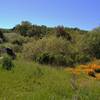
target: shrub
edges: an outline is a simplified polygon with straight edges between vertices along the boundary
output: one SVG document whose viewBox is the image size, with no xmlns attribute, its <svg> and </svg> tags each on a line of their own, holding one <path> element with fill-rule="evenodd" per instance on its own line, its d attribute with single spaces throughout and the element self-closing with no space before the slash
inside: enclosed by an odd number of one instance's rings
<svg viewBox="0 0 100 100">
<path fill-rule="evenodd" d="M 61 54 L 55 54 L 57 55 L 53 54 L 46 53 L 42 53 L 37 57 L 36 61 L 42 64 L 48 64 L 60 66 L 72 66 L 73 64 L 73 59 L 72 61 L 71 57 L 67 57 Z"/>
<path fill-rule="evenodd" d="M 74 66 L 75 64 L 86 63 L 90 61 L 91 60 L 91 56 L 88 52 L 84 51 L 85 46 L 86 48 L 85 42 L 81 39 L 84 39 L 84 37 L 79 36 L 79 38 L 82 38 L 78 41 L 80 42 L 76 41 L 75 43 L 72 43 L 61 37 L 51 36 L 47 36 L 49 37 L 44 37 L 40 39 L 36 40 L 35 39 L 32 41 L 28 43 L 23 45 L 23 52 L 24 56 L 28 58 L 29 59 L 30 59 L 40 62 L 38 63 L 51 64 L 61 65 L 68 66 Z"/>
<path fill-rule="evenodd" d="M 14 33 L 8 33 L 6 34 L 5 35 L 5 36 L 8 42 L 10 42 L 10 43 L 15 45 L 16 44 L 22 46 L 23 44 L 28 42 L 29 40 L 29 38 L 27 37 L 21 36 L 20 34 Z"/>
<path fill-rule="evenodd" d="M 80 53 L 76 55 L 75 58 L 75 62 L 81 64 L 81 63 L 84 64 L 90 61 L 90 59 L 91 59 L 89 55 L 84 53 Z"/>
<path fill-rule="evenodd" d="M 66 56 L 66 66 L 71 66 L 72 68 L 75 64 L 74 59 L 73 60 L 71 56 Z"/>
<path fill-rule="evenodd" d="M 47 53 L 52 54 L 56 54 L 54 55 L 59 54 L 63 54 L 64 55 L 69 54 L 70 50 L 69 49 L 69 42 L 64 39 L 60 37 L 61 38 L 58 38 L 54 36 L 49 36 L 51 37 L 45 37 L 36 41 L 36 40 L 31 41 L 31 42 L 26 44 L 22 47 L 24 47 L 24 53 L 26 56 L 30 55 L 30 58 L 33 54 L 34 55 L 38 56 L 39 54 L 47 52 Z"/>
<path fill-rule="evenodd" d="M 37 61 L 42 64 L 53 64 L 54 58 L 54 56 L 49 54 L 50 53 L 43 53 L 38 56 L 36 61 Z"/>
<path fill-rule="evenodd" d="M 55 59 L 54 62 L 56 65 L 67 66 L 72 66 L 73 65 L 73 61 L 70 56 L 65 56 L 61 54 L 57 54 L 59 55 L 55 55 Z"/>
<path fill-rule="evenodd" d="M 58 65 L 66 65 L 66 58 L 62 55 L 58 54 L 60 55 L 55 55 L 55 64 Z"/>
<path fill-rule="evenodd" d="M 23 48 L 22 46 L 16 44 L 12 46 L 12 49 L 15 50 L 13 51 L 18 53 L 22 52 Z"/>
<path fill-rule="evenodd" d="M 32 24 L 30 22 L 26 21 L 22 21 L 21 24 L 16 25 L 13 29 L 14 31 L 24 36 L 28 36 L 26 34 L 28 30 L 32 28 Z"/>
<path fill-rule="evenodd" d="M 41 26 L 36 25 L 32 25 L 30 22 L 26 21 L 22 21 L 21 24 L 17 25 L 12 29 L 19 34 L 24 35 L 22 36 L 26 36 L 33 37 L 34 36 L 39 38 L 40 37 L 43 35 L 45 35 L 47 30 L 47 27 L 43 25 Z"/>
<path fill-rule="evenodd" d="M 87 34 L 85 39 L 87 39 L 85 41 L 86 47 L 85 47 L 88 54 L 92 56 L 94 59 L 94 57 L 98 59 L 100 58 L 100 27 L 96 29 L 95 29 Z"/>
<path fill-rule="evenodd" d="M 57 30 L 56 35 L 58 37 L 63 37 L 67 39 L 68 41 L 72 41 L 72 38 L 70 34 L 66 32 L 65 28 L 63 26 L 59 26 L 55 29 Z"/>
<path fill-rule="evenodd" d="M 6 55 L 7 56 L 4 56 L 2 63 L 2 68 L 7 70 L 11 70 L 14 66 L 14 65 L 10 56 Z"/>
</svg>

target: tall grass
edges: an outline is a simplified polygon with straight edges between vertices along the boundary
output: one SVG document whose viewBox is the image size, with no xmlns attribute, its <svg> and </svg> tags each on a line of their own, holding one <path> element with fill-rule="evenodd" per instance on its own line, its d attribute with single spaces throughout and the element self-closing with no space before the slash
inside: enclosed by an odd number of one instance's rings
<svg viewBox="0 0 100 100">
<path fill-rule="evenodd" d="M 75 91 L 73 90 L 71 80 L 74 79 L 71 72 L 64 71 L 63 68 L 57 69 L 59 68 L 53 68 L 49 66 L 42 65 L 42 66 L 33 62 L 29 61 L 31 62 L 26 61 L 21 58 L 19 58 L 15 61 L 14 62 L 15 66 L 13 70 L 10 71 L 2 70 L 0 64 L 0 100 L 76 100 L 72 98 L 75 94 Z M 77 77 L 76 77 L 75 81 L 77 81 L 78 94 L 79 100 L 99 100 L 100 98 L 99 94 L 100 92 L 100 81 L 98 81 L 91 79 L 83 74 L 82 74 Z"/>
</svg>

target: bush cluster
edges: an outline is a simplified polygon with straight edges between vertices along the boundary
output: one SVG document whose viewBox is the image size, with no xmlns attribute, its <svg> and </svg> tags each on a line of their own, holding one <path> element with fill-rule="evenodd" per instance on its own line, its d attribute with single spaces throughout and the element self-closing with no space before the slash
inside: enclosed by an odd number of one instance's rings
<svg viewBox="0 0 100 100">
<path fill-rule="evenodd" d="M 41 39 L 32 41 L 31 42 L 26 44 L 23 46 L 24 50 L 23 54 L 29 59 L 29 58 L 34 60 L 42 64 L 49 64 L 61 66 L 74 66 L 75 64 L 84 63 L 88 63 L 86 62 L 90 61 L 90 56 L 86 54 L 86 53 L 79 49 L 77 50 L 75 49 L 79 47 L 75 46 L 74 45 L 75 44 L 73 44 L 65 39 L 61 37 L 57 38 L 59 37 L 53 36 L 48 36 L 50 37 L 45 37 Z M 73 49 L 73 45 L 75 47 Z"/>
<path fill-rule="evenodd" d="M 9 42 L 4 44 L 8 47 L 10 45 L 13 50 L 18 53 L 23 53 L 24 57 L 38 62 L 42 64 L 49 64 L 61 66 L 73 66 L 77 64 L 83 64 L 87 63 L 93 59 L 96 58 L 96 59 L 100 59 L 100 27 L 97 28 L 91 31 L 87 31 L 81 30 L 77 28 L 69 28 L 61 26 L 56 27 L 52 28 L 44 26 L 32 25 L 30 22 L 24 21 L 22 23 L 16 26 L 12 29 L 13 32 L 17 32 L 15 33 L 8 33 L 5 35 L 8 41 Z M 1 32 L 0 38 L 2 38 L 4 36 Z"/>
<path fill-rule="evenodd" d="M 11 70 L 14 66 L 12 59 L 10 56 L 6 55 L 7 56 L 4 56 L 2 63 L 2 68 L 7 70 Z"/>
<path fill-rule="evenodd" d="M 41 64 L 49 64 L 61 66 L 66 66 L 71 65 L 72 67 L 73 63 L 73 62 L 71 58 L 69 56 L 69 58 L 62 55 L 61 54 L 57 55 L 47 53 L 43 53 L 39 55 L 36 60 L 38 62 Z"/>
</svg>

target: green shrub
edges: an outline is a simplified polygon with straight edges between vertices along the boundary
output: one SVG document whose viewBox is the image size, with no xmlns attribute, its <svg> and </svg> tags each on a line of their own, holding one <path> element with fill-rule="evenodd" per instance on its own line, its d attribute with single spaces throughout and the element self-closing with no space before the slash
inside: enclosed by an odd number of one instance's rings
<svg viewBox="0 0 100 100">
<path fill-rule="evenodd" d="M 84 64 L 90 61 L 90 59 L 91 59 L 89 55 L 84 53 L 80 53 L 75 56 L 75 61 L 74 59 L 75 62 L 80 64 Z"/>
<path fill-rule="evenodd" d="M 16 44 L 12 46 L 12 47 L 14 51 L 15 52 L 19 53 L 22 52 L 23 48 L 22 46 Z"/>
<path fill-rule="evenodd" d="M 42 64 L 53 64 L 54 58 L 54 56 L 49 54 L 50 53 L 43 53 L 38 56 L 36 61 L 37 61 Z"/>
<path fill-rule="evenodd" d="M 11 70 L 14 66 L 14 65 L 10 56 L 6 55 L 7 56 L 4 56 L 2 63 L 2 68 L 7 70 Z"/>
<path fill-rule="evenodd" d="M 72 41 L 72 39 L 71 35 L 67 32 L 66 31 L 64 27 L 63 26 L 59 26 L 55 29 L 57 30 L 56 35 L 58 37 L 63 37 L 67 39 L 68 41 Z"/>
<path fill-rule="evenodd" d="M 61 54 L 57 55 L 55 55 L 55 59 L 54 63 L 57 65 L 65 66 L 72 65 L 70 57 L 65 56 Z"/>
<path fill-rule="evenodd" d="M 28 42 L 29 40 L 29 38 L 27 37 L 21 36 L 20 34 L 14 33 L 8 33 L 4 35 L 6 36 L 5 37 L 8 39 L 6 40 L 12 44 L 17 45 L 15 44 L 22 46 L 23 44 Z"/>
<path fill-rule="evenodd" d="M 72 68 L 75 64 L 74 59 L 73 60 L 71 56 L 66 56 L 66 66 L 71 66 Z"/>
<path fill-rule="evenodd" d="M 55 64 L 60 65 L 66 65 L 66 58 L 62 55 L 58 54 L 60 55 L 55 55 Z"/>
<path fill-rule="evenodd" d="M 87 34 L 85 38 L 85 42 L 84 45 L 85 43 L 85 48 L 88 54 L 94 58 L 95 58 L 99 59 L 100 57 L 100 27 L 98 28 L 97 28 Z"/>
<path fill-rule="evenodd" d="M 26 58 L 32 58 L 33 55 L 37 56 L 41 54 L 41 53 L 45 53 L 46 52 L 50 54 L 55 54 L 56 55 L 61 54 L 65 55 L 69 54 L 70 50 L 69 49 L 69 42 L 64 39 L 60 37 L 61 38 L 58 38 L 54 36 L 48 36 L 50 37 L 45 37 L 41 39 L 38 40 L 34 40 L 29 43 L 25 44 L 23 47 L 23 53 L 25 56 L 29 56 Z"/>
<path fill-rule="evenodd" d="M 72 61 L 71 57 L 65 56 L 61 54 L 56 55 L 58 54 L 54 55 L 56 54 L 42 53 L 37 57 L 36 61 L 40 63 L 41 64 L 48 64 L 60 66 L 72 66 L 73 64 L 73 59 Z"/>
</svg>

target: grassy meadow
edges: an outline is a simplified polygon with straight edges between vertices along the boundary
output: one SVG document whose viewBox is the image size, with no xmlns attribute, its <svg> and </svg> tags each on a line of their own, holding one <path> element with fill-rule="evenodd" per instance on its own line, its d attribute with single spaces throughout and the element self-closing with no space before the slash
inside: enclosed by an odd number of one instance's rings
<svg viewBox="0 0 100 100">
<path fill-rule="evenodd" d="M 73 73 L 68 70 L 64 70 L 64 68 L 50 67 L 52 66 L 42 65 L 38 64 L 34 62 L 28 61 L 23 60 L 23 58 L 16 58 L 18 59 L 14 61 L 15 66 L 11 71 L 7 71 L 1 68 L 1 64 L 0 67 L 0 100 L 99 100 L 100 98 L 100 81 L 86 75 L 87 74 L 81 73 L 78 75 Z"/>
</svg>

